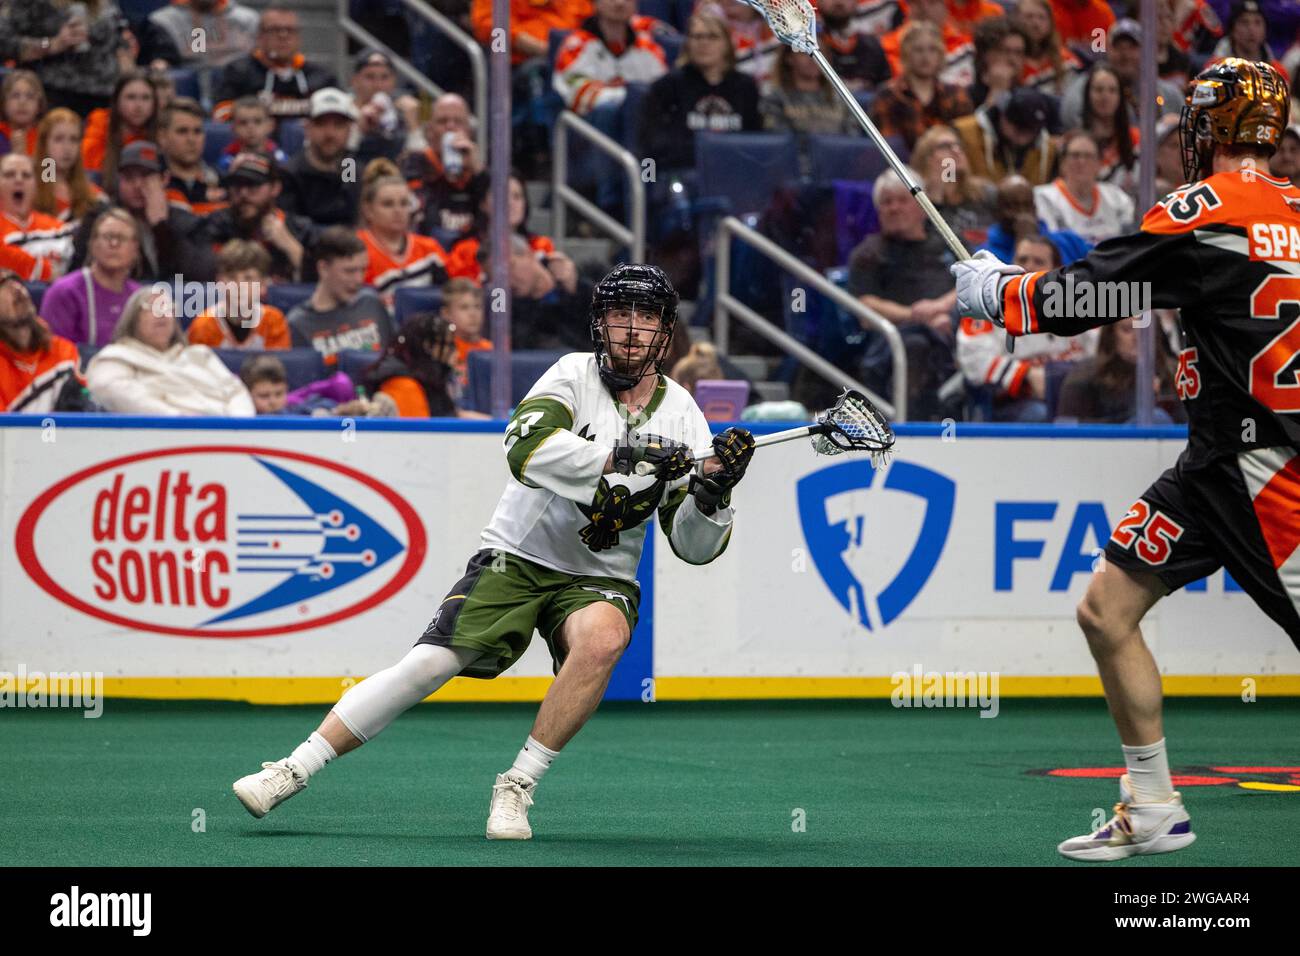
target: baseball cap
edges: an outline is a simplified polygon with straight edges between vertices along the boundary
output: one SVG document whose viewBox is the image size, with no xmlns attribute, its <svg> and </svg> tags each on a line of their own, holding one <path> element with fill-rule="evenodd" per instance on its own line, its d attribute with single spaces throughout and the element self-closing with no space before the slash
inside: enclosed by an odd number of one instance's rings
<svg viewBox="0 0 1300 956">
<path fill-rule="evenodd" d="M 162 165 L 156 144 L 148 141 L 136 141 L 126 145 L 123 149 L 118 162 L 118 169 L 124 169 L 134 167 L 157 173 L 162 172 Z"/>
<path fill-rule="evenodd" d="M 1005 118 L 1016 127 L 1038 134 L 1047 123 L 1051 114 L 1051 103 L 1047 96 L 1038 90 L 1028 87 L 1018 87 L 1010 96 L 1003 111 Z"/>
<path fill-rule="evenodd" d="M 359 115 L 351 95 L 335 87 L 329 87 L 316 91 L 310 98 L 310 118 L 315 119 L 328 115 L 342 115 L 353 121 L 358 119 Z"/>
<path fill-rule="evenodd" d="M 1109 30 L 1108 38 L 1111 43 L 1120 38 L 1125 38 L 1141 45 L 1143 32 L 1140 22 L 1131 18 L 1123 18 L 1116 21 Z"/>
<path fill-rule="evenodd" d="M 374 48 L 366 48 L 354 59 L 353 71 L 358 72 L 371 65 L 381 65 L 386 67 L 390 70 L 395 70 L 392 60 L 383 52 Z"/>
<path fill-rule="evenodd" d="M 258 185 L 276 181 L 278 177 L 274 160 L 269 154 L 259 151 L 245 151 L 239 153 L 232 159 L 224 181 L 228 185 L 239 183 Z"/>
</svg>

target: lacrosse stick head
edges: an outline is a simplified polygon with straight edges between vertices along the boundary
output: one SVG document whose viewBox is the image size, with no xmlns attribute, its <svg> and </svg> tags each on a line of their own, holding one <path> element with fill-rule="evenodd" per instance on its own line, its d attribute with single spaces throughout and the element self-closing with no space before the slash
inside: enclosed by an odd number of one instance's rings
<svg viewBox="0 0 1300 956">
<path fill-rule="evenodd" d="M 873 467 L 885 464 L 895 441 L 895 434 L 884 416 L 864 394 L 847 388 L 838 398 L 835 404 L 818 415 L 816 420 L 821 429 L 812 439 L 813 449 L 820 455 L 837 455 L 847 451 L 866 451 L 871 454 Z"/>
<path fill-rule="evenodd" d="M 816 32 L 816 12 L 810 0 L 737 0 L 760 13 L 776 37 L 797 52 L 811 54 L 817 49 Z"/>
</svg>

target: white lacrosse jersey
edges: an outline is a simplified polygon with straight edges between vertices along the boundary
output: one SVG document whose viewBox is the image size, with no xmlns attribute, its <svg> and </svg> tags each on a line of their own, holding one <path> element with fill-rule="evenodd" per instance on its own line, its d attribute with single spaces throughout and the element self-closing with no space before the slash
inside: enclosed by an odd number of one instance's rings
<svg viewBox="0 0 1300 956">
<path fill-rule="evenodd" d="M 1079 204 L 1066 188 L 1063 181 L 1059 178 L 1052 182 L 1034 187 L 1034 197 L 1037 217 L 1052 231 L 1071 230 L 1093 244 L 1131 231 L 1135 221 L 1135 208 L 1133 200 L 1123 189 L 1111 183 L 1101 182 L 1094 185 L 1091 201 L 1086 207 Z"/>
<path fill-rule="evenodd" d="M 709 448 L 713 436 L 708 423 L 692 396 L 680 385 L 662 376 L 645 410 L 631 419 L 599 377 L 596 358 L 591 352 L 566 354 L 541 377 L 517 408 L 507 428 L 504 443 L 511 476 L 481 540 L 481 548 L 506 551 L 551 569 L 577 575 L 593 575 L 635 581 L 648 522 L 657 512 L 674 552 L 689 563 L 706 564 L 724 550 L 730 534 L 734 511 L 729 506 L 705 516 L 687 492 L 689 476 L 668 482 L 649 476 L 601 475 L 610 453 L 634 426 L 640 436 L 650 434 L 680 442 L 695 450 Z M 624 526 L 611 546 L 594 552 L 583 540 L 582 530 L 592 523 L 592 501 L 605 483 L 611 488 L 621 485 L 631 494 Z"/>
</svg>

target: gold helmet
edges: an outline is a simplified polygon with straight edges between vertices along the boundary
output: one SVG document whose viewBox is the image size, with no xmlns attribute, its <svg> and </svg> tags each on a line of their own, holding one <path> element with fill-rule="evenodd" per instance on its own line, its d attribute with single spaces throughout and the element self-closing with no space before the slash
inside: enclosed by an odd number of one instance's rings
<svg viewBox="0 0 1300 956">
<path fill-rule="evenodd" d="M 1290 105 L 1287 84 L 1276 68 L 1265 62 L 1228 57 L 1203 70 L 1192 82 L 1181 115 L 1180 135 L 1184 173 L 1189 183 L 1210 175 L 1214 145 L 1254 145 L 1267 148 L 1268 156 L 1279 146 L 1288 118 Z"/>
</svg>

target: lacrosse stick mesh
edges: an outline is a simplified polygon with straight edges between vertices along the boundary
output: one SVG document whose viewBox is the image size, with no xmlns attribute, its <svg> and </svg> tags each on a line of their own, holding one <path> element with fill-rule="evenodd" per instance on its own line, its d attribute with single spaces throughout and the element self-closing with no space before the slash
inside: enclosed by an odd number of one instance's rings
<svg viewBox="0 0 1300 956">
<path fill-rule="evenodd" d="M 887 420 L 863 394 L 847 389 L 832 407 L 817 416 L 817 423 L 823 427 L 822 432 L 814 436 L 812 442 L 815 452 L 824 455 L 836 455 L 853 450 L 870 452 L 875 467 L 885 463 L 895 441 L 895 436 Z"/>
<path fill-rule="evenodd" d="M 778 39 L 798 52 L 811 54 L 817 49 L 816 32 L 816 13 L 809 0 L 737 0 L 760 13 Z"/>
</svg>

